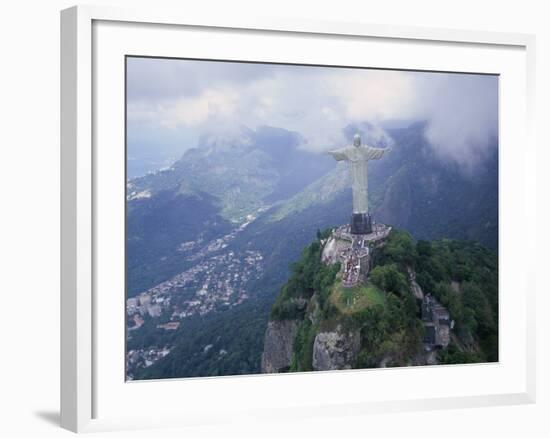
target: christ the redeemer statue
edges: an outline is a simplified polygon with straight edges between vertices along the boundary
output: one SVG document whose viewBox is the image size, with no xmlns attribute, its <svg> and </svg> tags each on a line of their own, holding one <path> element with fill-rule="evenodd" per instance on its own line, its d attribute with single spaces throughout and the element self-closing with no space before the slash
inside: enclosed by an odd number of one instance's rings
<svg viewBox="0 0 550 438">
<path fill-rule="evenodd" d="M 368 211 L 368 192 L 367 161 L 381 158 L 390 148 L 375 148 L 368 146 L 362 146 L 360 135 L 356 134 L 352 145 L 339 149 L 327 152 L 338 161 L 348 161 L 350 166 L 353 200 L 353 212 L 351 222 L 351 234 L 368 234 L 372 232 L 372 224 L 371 217 Z"/>
</svg>

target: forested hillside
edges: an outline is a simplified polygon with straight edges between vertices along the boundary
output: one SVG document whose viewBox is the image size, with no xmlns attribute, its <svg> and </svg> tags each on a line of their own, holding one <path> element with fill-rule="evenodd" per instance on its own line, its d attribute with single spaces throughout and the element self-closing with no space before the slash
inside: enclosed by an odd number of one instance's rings
<svg viewBox="0 0 550 438">
<path fill-rule="evenodd" d="M 295 321 L 297 328 L 292 345 L 292 357 L 288 371 L 313 371 L 314 343 L 319 334 L 332 333 L 347 348 L 357 348 L 354 358 L 343 366 L 353 368 L 365 368 L 385 366 L 422 365 L 424 329 L 421 312 L 421 301 L 415 298 L 411 290 L 410 273 L 414 272 L 424 294 L 431 294 L 448 309 L 453 322 L 450 344 L 437 353 L 437 364 L 498 361 L 498 271 L 496 254 L 476 243 L 446 240 L 438 241 L 414 241 L 407 232 L 393 231 L 384 247 L 377 252 L 367 283 L 350 289 L 342 288 L 338 272 L 340 265 L 326 266 L 321 261 L 323 235 L 305 249 L 299 261 L 293 265 L 292 274 L 283 287 L 271 311 L 270 321 Z M 346 344 L 345 336 L 360 339 L 357 346 Z"/>
</svg>

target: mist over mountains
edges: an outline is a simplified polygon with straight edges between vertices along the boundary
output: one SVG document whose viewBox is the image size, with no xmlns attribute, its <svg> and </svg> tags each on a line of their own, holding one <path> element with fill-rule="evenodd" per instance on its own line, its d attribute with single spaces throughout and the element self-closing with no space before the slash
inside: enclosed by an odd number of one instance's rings
<svg viewBox="0 0 550 438">
<path fill-rule="evenodd" d="M 197 146 L 186 151 L 183 156 L 170 167 L 130 180 L 128 187 L 129 207 L 155 201 L 150 199 L 162 192 L 171 193 L 175 197 L 191 198 L 215 205 L 221 218 L 233 223 L 242 223 L 246 216 L 266 207 L 272 220 L 278 220 L 290 214 L 296 214 L 315 204 L 341 209 L 347 218 L 350 208 L 347 199 L 351 193 L 346 163 L 337 163 L 327 154 L 309 152 L 300 147 L 302 140 L 298 133 L 279 128 L 265 126 L 255 130 L 242 126 L 235 136 L 204 135 Z M 378 220 L 406 229 L 418 238 L 454 238 L 478 240 L 495 249 L 498 224 L 498 139 L 493 137 L 490 152 L 480 158 L 474 167 L 465 167 L 453 161 L 444 160 L 434 153 L 426 137 L 427 123 L 414 123 L 404 128 L 379 129 L 368 123 L 348 125 L 344 132 L 349 141 L 358 131 L 366 143 L 376 147 L 392 147 L 392 151 L 381 160 L 369 162 L 369 200 L 371 210 Z M 342 205 L 334 205 L 337 195 L 342 195 Z"/>
<path fill-rule="evenodd" d="M 345 127 L 350 123 L 361 123 L 366 120 L 375 125 L 385 125 L 396 119 L 413 121 L 424 120 L 427 124 L 425 133 L 435 154 L 465 166 L 474 166 L 491 148 L 491 137 L 498 133 L 498 76 L 492 75 L 445 72 L 411 71 L 239 62 L 202 61 L 174 59 L 127 57 L 127 102 L 128 148 L 131 158 L 143 153 L 145 144 L 149 144 L 145 154 L 154 149 L 161 155 L 172 155 L 178 141 L 180 154 L 207 132 L 238 134 L 241 123 L 255 130 L 267 125 L 281 127 L 300 134 L 303 148 L 315 152 L 340 146 L 346 141 Z"/>
</svg>

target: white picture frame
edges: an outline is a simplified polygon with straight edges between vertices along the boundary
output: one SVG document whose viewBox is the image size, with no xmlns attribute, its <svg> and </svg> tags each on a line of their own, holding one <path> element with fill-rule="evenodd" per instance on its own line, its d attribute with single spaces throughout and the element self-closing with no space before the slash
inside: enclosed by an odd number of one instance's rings
<svg viewBox="0 0 550 438">
<path fill-rule="evenodd" d="M 98 184 L 105 172 L 101 166 L 111 159 L 104 154 L 98 159 L 95 140 L 102 137 L 94 125 L 101 117 L 95 88 L 102 70 L 93 63 L 105 46 L 103 39 L 117 33 L 98 34 L 93 27 L 99 23 L 131 24 L 132 28 L 149 26 L 151 32 L 181 28 L 211 32 L 236 31 L 250 40 L 269 33 L 270 38 L 315 36 L 386 42 L 427 47 L 451 45 L 515 53 L 512 62 L 525 80 L 516 97 L 521 102 L 520 130 L 509 135 L 524 135 L 525 157 L 518 175 L 519 188 L 509 196 L 524 200 L 520 213 L 501 211 L 501 215 L 518 214 L 510 222 L 528 220 L 534 225 L 535 145 L 533 134 L 535 40 L 533 35 L 389 26 L 359 23 L 312 22 L 307 20 L 286 20 L 246 18 L 229 22 L 223 18 L 194 16 L 188 13 L 157 10 L 130 10 L 104 7 L 78 6 L 61 11 L 61 427 L 77 432 L 213 423 L 238 418 L 272 418 L 276 416 L 309 417 L 313 415 L 358 415 L 368 412 L 394 412 L 408 410 L 532 403 L 535 399 L 534 276 L 529 258 L 535 255 L 526 255 L 514 281 L 521 286 L 520 349 L 516 385 L 513 390 L 447 394 L 443 392 L 433 397 L 416 397 L 410 394 L 370 399 L 357 396 L 347 402 L 335 391 L 321 399 L 301 400 L 298 405 L 287 406 L 276 397 L 272 409 L 254 405 L 235 397 L 235 412 L 226 412 L 212 404 L 198 400 L 192 415 L 186 410 L 176 408 L 168 412 L 162 406 L 144 416 L 109 408 L 109 415 L 101 415 L 103 391 L 98 389 L 103 383 L 102 364 L 97 353 L 103 338 L 98 327 L 98 286 L 110 280 L 107 275 L 98 275 L 98 203 L 103 202 Z M 217 386 L 224 386 L 223 391 L 233 391 L 240 386 L 258 388 L 265 384 L 264 392 L 286 384 L 277 376 L 247 376 L 215 379 L 189 379 L 188 390 L 216 394 Z M 291 375 L 291 385 L 310 387 L 328 382 L 343 388 L 357 378 L 355 372 L 319 373 L 315 376 Z M 524 244 L 533 247 L 536 230 L 534 226 L 526 232 Z M 162 385 L 165 392 L 170 385 L 182 385 L 177 382 L 148 382 L 149 387 Z M 412 373 L 408 370 L 396 370 L 392 378 L 399 378 L 399 373 Z M 469 368 L 468 373 L 480 373 L 481 368 Z M 432 68 L 437 71 L 438 60 L 434 58 Z M 500 239 L 511 237 L 501 231 Z M 455 65 L 460 66 L 461 59 L 454 59 Z M 505 168 L 501 181 L 508 176 Z M 496 375 L 498 367 L 490 371 Z M 500 73 L 497 67 L 492 73 Z"/>
</svg>

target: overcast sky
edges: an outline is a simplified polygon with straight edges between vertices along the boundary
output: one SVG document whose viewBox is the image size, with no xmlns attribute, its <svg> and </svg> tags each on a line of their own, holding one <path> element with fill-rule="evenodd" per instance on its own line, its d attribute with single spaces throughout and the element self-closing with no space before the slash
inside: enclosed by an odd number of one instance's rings
<svg viewBox="0 0 550 438">
<path fill-rule="evenodd" d="M 128 58 L 127 78 L 129 155 L 137 148 L 171 148 L 179 152 L 195 145 L 200 134 L 232 135 L 242 124 L 253 129 L 264 124 L 299 132 L 305 141 L 302 147 L 318 151 L 346 144 L 342 129 L 350 123 L 367 121 L 379 127 L 389 120 L 425 120 L 429 123 L 426 135 L 438 156 L 469 166 L 486 155 L 490 139 L 496 135 L 498 128 L 498 78 L 494 76 L 319 67 L 180 60 L 147 58 Z"/>
</svg>

